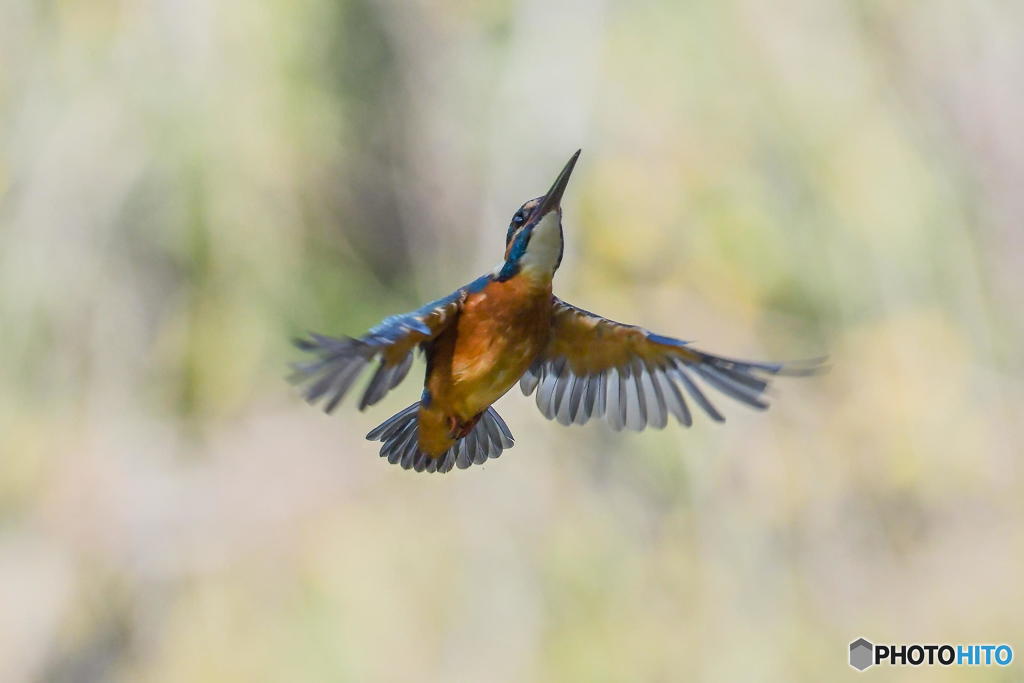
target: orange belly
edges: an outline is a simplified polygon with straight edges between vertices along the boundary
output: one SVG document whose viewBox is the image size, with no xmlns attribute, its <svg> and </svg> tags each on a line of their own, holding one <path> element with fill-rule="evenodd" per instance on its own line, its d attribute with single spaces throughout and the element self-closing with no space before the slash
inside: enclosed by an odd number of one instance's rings
<svg viewBox="0 0 1024 683">
<path fill-rule="evenodd" d="M 552 300 L 550 285 L 538 287 L 522 279 L 514 278 L 505 282 L 493 282 L 467 299 L 455 325 L 436 340 L 432 347 L 426 387 L 430 394 L 430 404 L 420 409 L 420 438 L 422 450 L 435 454 L 443 453 L 454 441 L 451 437 L 452 425 L 471 421 L 510 389 L 528 368 L 547 343 L 550 331 Z"/>
</svg>

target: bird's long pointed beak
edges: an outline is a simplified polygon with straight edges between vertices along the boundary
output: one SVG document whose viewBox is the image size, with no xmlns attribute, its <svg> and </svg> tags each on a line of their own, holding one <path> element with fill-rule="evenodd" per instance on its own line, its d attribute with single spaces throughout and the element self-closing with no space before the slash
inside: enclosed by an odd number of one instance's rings
<svg viewBox="0 0 1024 683">
<path fill-rule="evenodd" d="M 542 217 L 552 210 L 558 208 L 562 197 L 581 151 L 577 150 L 568 161 L 551 187 L 533 213 L 538 218 Z"/>
</svg>

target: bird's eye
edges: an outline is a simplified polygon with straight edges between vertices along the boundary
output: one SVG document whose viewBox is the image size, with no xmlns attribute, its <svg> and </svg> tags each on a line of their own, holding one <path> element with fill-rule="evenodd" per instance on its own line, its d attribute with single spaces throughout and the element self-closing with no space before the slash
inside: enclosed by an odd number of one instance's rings
<svg viewBox="0 0 1024 683">
<path fill-rule="evenodd" d="M 525 211 L 521 207 L 514 214 L 508 228 L 506 239 L 506 244 L 509 244 L 520 226 L 525 222 Z"/>
</svg>

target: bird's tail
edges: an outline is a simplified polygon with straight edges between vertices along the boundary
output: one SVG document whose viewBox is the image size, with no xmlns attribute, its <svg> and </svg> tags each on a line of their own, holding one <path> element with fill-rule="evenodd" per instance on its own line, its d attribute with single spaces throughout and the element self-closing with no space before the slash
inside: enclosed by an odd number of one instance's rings
<svg viewBox="0 0 1024 683">
<path fill-rule="evenodd" d="M 474 464 L 483 464 L 487 459 L 499 457 L 504 450 L 513 446 L 514 440 L 509 428 L 493 407 L 488 407 L 468 435 L 460 439 L 440 457 L 433 457 L 419 449 L 419 429 L 418 410 L 421 403 L 417 402 L 391 417 L 367 434 L 367 440 L 384 442 L 379 454 L 393 464 L 399 464 L 405 469 L 413 469 L 419 472 L 449 472 L 454 465 L 463 470 Z"/>
</svg>

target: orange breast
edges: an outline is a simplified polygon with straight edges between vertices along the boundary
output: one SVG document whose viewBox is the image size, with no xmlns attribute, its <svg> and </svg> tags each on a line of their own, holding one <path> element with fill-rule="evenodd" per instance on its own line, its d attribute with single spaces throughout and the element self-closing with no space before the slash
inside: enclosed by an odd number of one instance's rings
<svg viewBox="0 0 1024 683">
<path fill-rule="evenodd" d="M 513 386 L 548 342 L 552 310 L 550 282 L 542 287 L 521 278 L 513 278 L 507 281 L 490 283 L 481 291 L 470 295 L 464 305 L 457 324 L 439 342 L 427 386 L 438 408 L 443 409 L 463 420 L 467 420 L 484 410 Z"/>
</svg>

